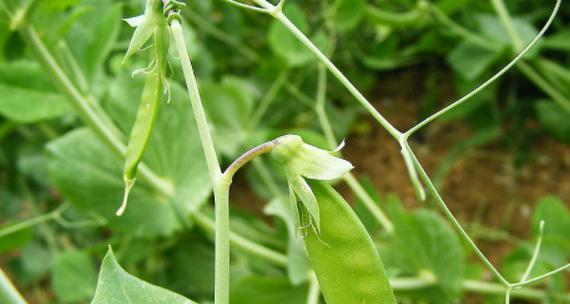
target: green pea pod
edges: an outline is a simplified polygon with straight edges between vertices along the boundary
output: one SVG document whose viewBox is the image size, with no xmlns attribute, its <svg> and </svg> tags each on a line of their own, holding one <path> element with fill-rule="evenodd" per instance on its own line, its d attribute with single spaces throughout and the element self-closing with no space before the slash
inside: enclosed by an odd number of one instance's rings
<svg viewBox="0 0 570 304">
<path fill-rule="evenodd" d="M 116 213 L 120 217 L 126 209 L 129 193 L 134 185 L 137 173 L 138 166 L 142 158 L 152 132 L 158 112 L 159 106 L 163 93 L 167 60 L 169 34 L 165 19 L 161 12 L 161 0 L 147 0 L 147 8 L 142 18 L 142 22 L 136 24 L 137 28 L 134 35 L 125 58 L 131 56 L 134 51 L 139 49 L 148 39 L 152 38 L 152 65 L 145 70 L 146 76 L 146 80 L 135 122 L 130 135 L 124 167 L 123 176 L 125 183 L 125 190 L 122 204 Z"/>
<path fill-rule="evenodd" d="M 317 237 L 313 231 L 309 230 L 305 238 L 305 242 L 310 262 L 313 266 L 323 294 L 327 304 L 396 304 L 395 299 L 381 260 L 371 238 L 357 216 L 344 199 L 328 184 L 312 181 L 310 185 L 317 199 L 320 211 L 321 223 L 320 233 Z"/>
<path fill-rule="evenodd" d="M 126 208 L 129 193 L 134 184 L 139 163 L 140 163 L 149 140 L 155 123 L 163 91 L 163 80 L 159 72 L 151 72 L 147 76 L 135 122 L 130 135 L 123 173 L 123 177 L 125 182 L 125 192 L 123 202 L 117 213 L 118 216 L 122 215 Z"/>
</svg>

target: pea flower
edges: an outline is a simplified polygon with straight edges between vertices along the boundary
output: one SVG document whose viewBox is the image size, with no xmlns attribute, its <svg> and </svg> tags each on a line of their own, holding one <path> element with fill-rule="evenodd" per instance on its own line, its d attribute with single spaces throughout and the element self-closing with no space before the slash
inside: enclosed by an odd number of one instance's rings
<svg viewBox="0 0 570 304">
<path fill-rule="evenodd" d="M 335 151 L 327 151 L 305 143 L 300 136 L 292 135 L 286 135 L 276 139 L 276 145 L 271 153 L 275 159 L 284 169 L 288 184 L 290 201 L 297 225 L 300 228 L 312 227 L 318 235 L 320 229 L 320 220 L 318 203 L 316 198 L 306 179 L 323 180 L 332 180 L 340 178 L 348 172 L 353 169 L 352 163 L 334 156 L 333 154 L 341 149 L 345 143 L 341 144 Z"/>
</svg>

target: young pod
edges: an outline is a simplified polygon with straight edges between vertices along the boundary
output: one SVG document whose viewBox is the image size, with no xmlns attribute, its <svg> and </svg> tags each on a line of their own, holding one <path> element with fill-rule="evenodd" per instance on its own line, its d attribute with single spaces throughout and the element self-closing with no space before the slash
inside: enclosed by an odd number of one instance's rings
<svg viewBox="0 0 570 304">
<path fill-rule="evenodd" d="M 327 304 L 396 304 L 395 299 L 386 274 L 383 264 L 371 238 L 357 216 L 344 199 L 329 185 L 323 182 L 311 181 L 310 185 L 317 200 L 320 212 L 320 232 L 317 236 L 314 231 L 308 230 L 304 239 L 309 259 L 314 269 L 323 294 Z"/>
</svg>

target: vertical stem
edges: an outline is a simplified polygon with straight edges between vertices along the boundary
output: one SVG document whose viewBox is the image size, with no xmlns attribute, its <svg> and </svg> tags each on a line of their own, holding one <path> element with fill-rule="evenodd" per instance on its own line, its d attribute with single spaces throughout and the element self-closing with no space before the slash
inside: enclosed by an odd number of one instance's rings
<svg viewBox="0 0 570 304">
<path fill-rule="evenodd" d="M 511 18 L 509 13 L 503 0 L 491 0 L 494 7 L 498 14 L 501 21 L 513 43 L 513 51 L 516 53 L 520 52 L 523 49 L 524 45 L 521 38 L 514 25 Z"/>
<path fill-rule="evenodd" d="M 181 25 L 177 19 L 173 19 L 170 25 L 181 63 L 190 99 L 200 138 L 205 155 L 215 198 L 215 304 L 229 304 L 230 255 L 229 203 L 229 188 L 231 180 L 222 177 L 222 173 L 213 141 L 210 132 L 206 115 L 200 95 L 197 82 L 187 50 Z"/>
<path fill-rule="evenodd" d="M 310 273 L 309 288 L 307 299 L 307 304 L 319 304 L 320 302 L 320 287 L 318 281 L 314 272 Z"/>
<path fill-rule="evenodd" d="M 26 300 L 22 296 L 15 287 L 3 271 L 0 268 L 0 302 L 8 304 L 27 304 Z"/>
<path fill-rule="evenodd" d="M 210 132 L 206 114 L 203 105 L 194 71 L 190 60 L 185 42 L 182 28 L 178 20 L 174 19 L 170 25 L 180 59 L 187 87 L 188 93 L 190 97 L 193 112 L 195 117 L 200 138 L 202 143 L 212 184 L 215 185 L 222 174 L 212 138 Z"/>
</svg>

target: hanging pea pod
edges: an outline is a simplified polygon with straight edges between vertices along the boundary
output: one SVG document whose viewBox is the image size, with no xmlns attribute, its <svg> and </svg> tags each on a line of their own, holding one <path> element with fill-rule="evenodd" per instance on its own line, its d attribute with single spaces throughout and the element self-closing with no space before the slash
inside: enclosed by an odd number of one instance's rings
<svg viewBox="0 0 570 304">
<path fill-rule="evenodd" d="M 313 181 L 310 185 L 317 199 L 320 211 L 320 232 L 317 236 L 314 231 L 309 230 L 304 239 L 310 261 L 314 269 L 327 304 L 396 304 L 395 299 L 381 260 L 372 240 L 363 225 L 348 204 L 332 187 L 325 183 Z"/>
<path fill-rule="evenodd" d="M 116 214 L 119 216 L 123 214 L 126 209 L 129 193 L 134 185 L 137 174 L 137 170 L 149 141 L 157 116 L 164 89 L 166 82 L 166 71 L 168 47 L 168 30 L 165 17 L 162 14 L 162 2 L 159 0 L 147 0 L 147 5 L 144 15 L 126 20 L 130 24 L 136 27 L 131 43 L 125 57 L 126 60 L 140 49 L 152 38 L 150 48 L 152 60 L 150 66 L 146 69 L 142 70 L 146 75 L 146 79 L 140 103 L 135 122 L 130 135 L 123 172 L 123 178 L 125 182 L 125 189 L 123 201 Z"/>
</svg>

